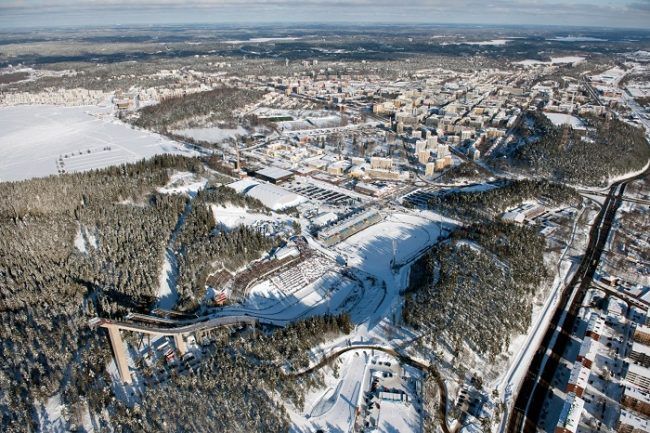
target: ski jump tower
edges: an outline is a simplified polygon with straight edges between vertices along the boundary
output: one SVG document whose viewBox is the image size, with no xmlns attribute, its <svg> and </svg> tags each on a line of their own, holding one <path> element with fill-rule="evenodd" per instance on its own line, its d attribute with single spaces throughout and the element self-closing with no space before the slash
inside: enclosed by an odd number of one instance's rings
<svg viewBox="0 0 650 433">
<path fill-rule="evenodd" d="M 155 336 L 173 336 L 175 345 L 181 357 L 188 351 L 183 332 L 176 332 L 172 329 L 167 330 L 167 332 L 163 329 L 151 327 L 125 322 L 119 322 L 106 319 L 95 318 L 89 324 L 93 327 L 102 327 L 107 329 L 117 368 L 122 382 L 128 384 L 132 383 L 132 377 L 129 370 L 128 359 L 124 342 L 121 333 L 122 330 L 139 332 Z"/>
</svg>

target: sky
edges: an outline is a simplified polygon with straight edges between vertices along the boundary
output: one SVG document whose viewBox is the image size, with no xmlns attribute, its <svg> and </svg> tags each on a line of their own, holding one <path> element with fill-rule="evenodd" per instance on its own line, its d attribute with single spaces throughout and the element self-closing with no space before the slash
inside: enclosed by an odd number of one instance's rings
<svg viewBox="0 0 650 433">
<path fill-rule="evenodd" d="M 0 29 L 39 27 L 153 24 L 273 24 L 277 23 L 334 24 L 338 23 L 355 24 L 393 23 L 398 24 L 479 24 L 546 25 L 650 28 L 650 0 L 398 0 L 153 0 L 0 0 Z"/>
</svg>

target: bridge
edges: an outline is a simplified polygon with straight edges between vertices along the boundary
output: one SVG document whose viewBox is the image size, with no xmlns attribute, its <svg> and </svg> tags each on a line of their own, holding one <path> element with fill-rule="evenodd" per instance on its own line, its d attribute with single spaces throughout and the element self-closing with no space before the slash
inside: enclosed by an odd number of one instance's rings
<svg viewBox="0 0 650 433">
<path fill-rule="evenodd" d="M 184 319 L 178 320 L 135 313 L 127 315 L 127 320 L 117 320 L 102 318 L 91 319 L 89 323 L 91 327 L 102 327 L 107 329 L 119 374 L 122 381 L 129 384 L 133 382 L 129 371 L 125 345 L 122 338 L 121 331 L 128 331 L 157 336 L 168 336 L 173 337 L 176 348 L 182 357 L 187 351 L 186 336 L 197 331 L 206 330 L 222 327 L 239 326 L 246 325 L 250 326 L 263 325 L 282 327 L 286 325 L 285 321 L 276 320 L 244 315 L 238 315 L 219 317 L 201 317 L 193 319 Z"/>
</svg>

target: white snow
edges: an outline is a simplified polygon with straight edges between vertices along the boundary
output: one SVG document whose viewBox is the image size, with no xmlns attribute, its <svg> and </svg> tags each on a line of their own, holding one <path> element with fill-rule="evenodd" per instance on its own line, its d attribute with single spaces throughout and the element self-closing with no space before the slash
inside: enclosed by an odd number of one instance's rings
<svg viewBox="0 0 650 433">
<path fill-rule="evenodd" d="M 419 216 L 399 213 L 390 215 L 387 219 L 356 234 L 339 244 L 337 248 L 341 254 L 348 258 L 348 265 L 365 271 L 374 275 L 383 276 L 391 275 L 391 263 L 393 259 L 393 241 L 395 248 L 395 264 L 401 264 L 415 257 L 417 253 L 434 244 L 440 233 L 438 225 Z"/>
<path fill-rule="evenodd" d="M 96 236 L 90 232 L 87 228 L 79 224 L 75 237 L 74 242 L 74 247 L 79 251 L 83 253 L 88 253 L 88 245 L 96 249 L 98 248 L 98 242 Z"/>
<path fill-rule="evenodd" d="M 575 56 L 566 56 L 562 57 L 552 57 L 551 61 L 547 62 L 531 59 L 527 59 L 522 61 L 514 62 L 516 64 L 526 66 L 545 65 L 562 64 L 579 63 L 585 60 L 585 57 Z"/>
<path fill-rule="evenodd" d="M 511 41 L 507 39 L 494 39 L 490 40 L 477 42 L 464 42 L 462 43 L 468 45 L 487 46 L 502 46 Z"/>
<path fill-rule="evenodd" d="M 246 40 L 232 40 L 224 41 L 224 43 L 229 44 L 255 43 L 260 43 L 280 41 L 292 41 L 302 39 L 299 37 L 267 37 L 265 38 L 253 38 Z"/>
<path fill-rule="evenodd" d="M 237 206 L 227 203 L 228 204 L 211 205 L 211 209 L 216 223 L 224 228 L 231 230 L 241 225 L 249 226 L 258 225 L 263 222 L 271 222 L 280 225 L 292 225 L 293 218 L 273 212 L 266 214 L 252 211 L 246 208 Z"/>
<path fill-rule="evenodd" d="M 584 127 L 584 123 L 578 118 L 569 114 L 548 112 L 544 112 L 544 115 L 556 126 L 562 126 L 567 124 L 574 128 L 580 128 Z"/>
<path fill-rule="evenodd" d="M 578 36 L 565 36 L 563 37 L 557 37 L 546 39 L 549 41 L 572 42 L 604 42 L 608 40 L 606 39 L 596 38 L 592 37 Z"/>
<path fill-rule="evenodd" d="M 132 128 L 113 117 L 112 109 L 100 107 L 68 107 L 38 105 L 6 107 L 0 108 L 0 150 L 2 154 L 0 161 L 0 181 L 14 181 L 57 174 L 62 167 L 66 172 L 85 171 L 135 161 L 158 154 L 167 153 L 191 155 L 195 152 L 183 148 L 180 144 L 153 133 Z"/>
<path fill-rule="evenodd" d="M 264 220 L 272 220 L 271 216 L 260 213 L 252 212 L 246 208 L 233 205 L 229 203 L 224 205 L 211 205 L 211 209 L 216 223 L 221 225 L 229 229 L 233 229 L 240 225 L 251 225 L 257 221 Z"/>
<path fill-rule="evenodd" d="M 176 287 L 177 277 L 178 279 L 177 271 L 172 264 L 176 261 L 172 251 L 167 250 L 165 254 L 165 259 L 159 275 L 159 288 L 157 293 L 158 301 L 156 305 L 159 308 L 167 310 L 172 310 L 176 305 L 179 296 Z"/>
<path fill-rule="evenodd" d="M 378 431 L 381 433 L 408 432 L 419 432 L 420 415 L 417 412 L 416 408 L 413 404 L 409 404 L 399 401 L 393 401 L 383 400 L 381 403 L 381 409 L 379 415 L 379 420 Z"/>
<path fill-rule="evenodd" d="M 585 59 L 584 57 L 576 56 L 564 56 L 562 57 L 552 57 L 551 59 L 551 63 L 554 64 L 559 64 L 578 63 L 584 61 Z"/>
<path fill-rule="evenodd" d="M 195 128 L 190 128 L 173 131 L 175 134 L 201 141 L 214 142 L 219 142 L 247 135 L 248 131 L 239 125 L 237 128 L 223 128 L 217 127 Z"/>
<path fill-rule="evenodd" d="M 198 176 L 194 173 L 188 172 L 175 172 L 170 178 L 167 184 L 163 187 L 158 188 L 158 191 L 165 194 L 195 194 L 207 185 L 207 179 Z"/>
<path fill-rule="evenodd" d="M 85 239 L 84 238 L 81 229 L 81 227 L 79 227 L 76 234 L 74 241 L 74 245 L 80 252 L 85 253 L 87 252 Z"/>
<path fill-rule="evenodd" d="M 62 402 L 60 394 L 56 394 L 49 398 L 45 404 L 37 405 L 37 416 L 39 428 L 39 431 L 44 432 L 50 432 L 55 433 L 67 431 L 67 422 L 63 417 L 63 411 L 65 407 Z"/>
</svg>

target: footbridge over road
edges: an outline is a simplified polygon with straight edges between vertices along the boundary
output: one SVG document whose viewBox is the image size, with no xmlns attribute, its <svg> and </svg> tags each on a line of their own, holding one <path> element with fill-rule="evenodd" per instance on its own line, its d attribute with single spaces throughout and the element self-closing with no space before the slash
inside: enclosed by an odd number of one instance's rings
<svg viewBox="0 0 650 433">
<path fill-rule="evenodd" d="M 128 331 L 157 336 L 168 336 L 173 337 L 178 352 L 182 355 L 187 352 L 185 337 L 190 334 L 198 331 L 224 327 L 248 325 L 248 326 L 265 325 L 282 327 L 286 325 L 286 321 L 276 320 L 245 315 L 237 315 L 218 317 L 200 317 L 192 319 L 177 320 L 135 313 L 127 316 L 127 320 L 117 320 L 102 318 L 94 318 L 89 323 L 91 327 L 102 327 L 107 329 L 120 377 L 124 383 L 131 383 L 132 379 L 128 366 L 128 360 L 124 343 L 122 338 L 121 331 Z"/>
</svg>

